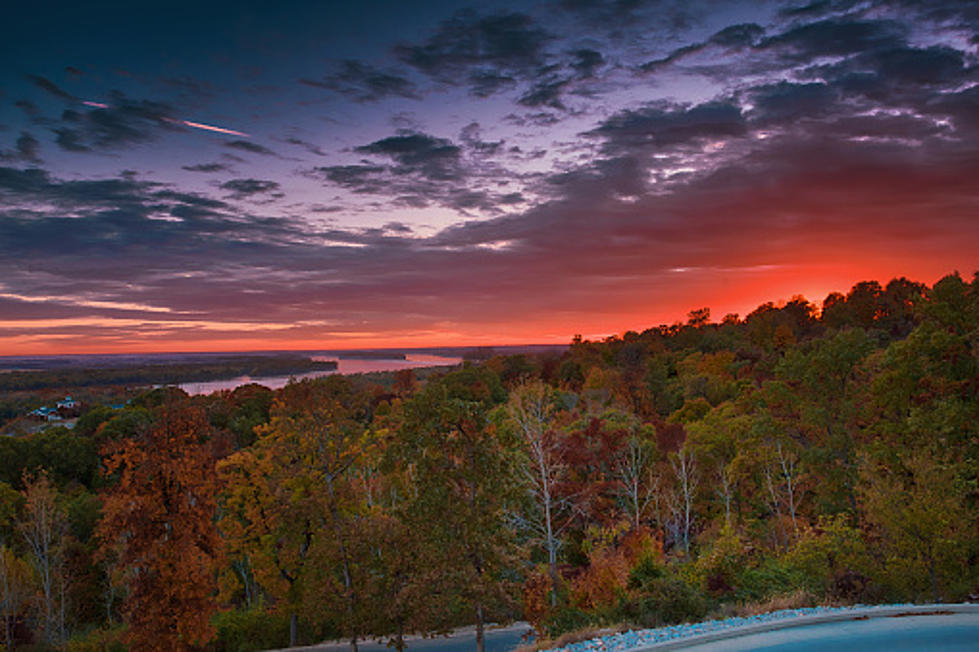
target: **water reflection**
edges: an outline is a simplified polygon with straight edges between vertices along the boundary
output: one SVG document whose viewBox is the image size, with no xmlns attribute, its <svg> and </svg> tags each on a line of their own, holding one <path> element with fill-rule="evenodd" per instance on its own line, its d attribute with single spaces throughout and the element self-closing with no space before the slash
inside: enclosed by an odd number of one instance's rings
<svg viewBox="0 0 979 652">
<path fill-rule="evenodd" d="M 405 359 L 357 359 L 347 358 L 338 360 L 336 356 L 313 356 L 312 360 L 334 360 L 338 362 L 337 370 L 320 370 L 292 376 L 271 376 L 261 377 L 241 376 L 237 378 L 213 381 L 183 383 L 178 386 L 189 394 L 209 394 L 216 391 L 229 390 L 248 383 L 257 383 L 272 389 L 278 389 L 286 385 L 291 378 L 301 379 L 319 377 L 336 373 L 350 374 L 389 371 L 396 371 L 401 369 L 456 365 L 462 362 L 462 358 L 417 354 L 408 354 Z"/>
</svg>

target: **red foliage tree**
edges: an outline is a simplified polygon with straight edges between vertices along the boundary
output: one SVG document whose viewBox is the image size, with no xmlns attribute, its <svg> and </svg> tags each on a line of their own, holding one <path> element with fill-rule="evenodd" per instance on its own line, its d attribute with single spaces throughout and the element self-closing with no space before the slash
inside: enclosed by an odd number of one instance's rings
<svg viewBox="0 0 979 652">
<path fill-rule="evenodd" d="M 104 516 L 98 528 L 105 556 L 118 555 L 118 564 L 126 569 L 128 594 L 122 611 L 129 626 L 128 639 L 135 650 L 187 650 L 204 644 L 214 636 L 210 620 L 215 611 L 215 564 L 220 545 L 214 522 L 215 504 L 214 461 L 207 438 L 210 429 L 203 412 L 190 406 L 168 404 L 158 409 L 154 423 L 140 436 L 111 444 L 105 449 L 105 473 L 119 481 L 105 495 Z"/>
</svg>

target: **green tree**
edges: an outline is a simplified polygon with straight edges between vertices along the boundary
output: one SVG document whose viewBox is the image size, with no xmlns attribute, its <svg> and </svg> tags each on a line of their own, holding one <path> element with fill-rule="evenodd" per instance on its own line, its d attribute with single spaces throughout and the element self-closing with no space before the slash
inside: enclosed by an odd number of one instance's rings
<svg viewBox="0 0 979 652">
<path fill-rule="evenodd" d="M 469 366 L 432 381 L 405 405 L 405 421 L 400 434 L 401 445 L 391 452 L 402 456 L 412 466 L 413 494 L 405 504 L 403 514 L 409 526 L 426 532 L 426 545 L 438 550 L 443 560 L 438 569 L 444 580 L 435 584 L 451 588 L 451 595 L 428 594 L 427 601 L 442 601 L 443 608 L 451 609 L 451 599 L 458 600 L 475 621 L 478 651 L 484 652 L 484 626 L 493 613 L 504 614 L 510 601 L 505 577 L 515 565 L 513 534 L 506 525 L 505 515 L 515 502 L 517 483 L 513 477 L 508 452 L 514 443 L 503 439 L 505 433 L 492 425 L 488 417 L 490 410 L 506 398 L 499 379 L 485 368 Z"/>
<path fill-rule="evenodd" d="M 958 599 L 962 588 L 957 581 L 974 575 L 974 570 L 968 567 L 968 559 L 977 552 L 975 537 L 977 522 L 975 510 L 968 507 L 966 500 L 969 487 L 957 473 L 955 467 L 939 449 L 913 451 L 900 455 L 896 465 L 892 459 L 886 464 L 868 460 L 862 466 L 861 502 L 864 517 L 874 529 L 879 544 L 887 553 L 885 574 L 891 585 L 899 588 L 904 598 L 919 599 L 928 593 L 934 602 L 940 602 L 943 598 Z"/>
</svg>

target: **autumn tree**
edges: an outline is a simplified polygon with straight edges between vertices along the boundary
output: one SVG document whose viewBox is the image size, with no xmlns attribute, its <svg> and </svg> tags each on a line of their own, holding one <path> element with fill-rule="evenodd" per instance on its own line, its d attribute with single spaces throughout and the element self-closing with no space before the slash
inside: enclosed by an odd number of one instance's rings
<svg viewBox="0 0 979 652">
<path fill-rule="evenodd" d="M 356 390 L 346 377 L 332 376 L 321 380 L 295 383 L 285 388 L 280 399 L 273 407 L 272 418 L 263 436 L 267 444 L 278 442 L 288 447 L 306 463 L 307 469 L 297 469 L 297 483 L 310 483 L 302 486 L 301 491 L 319 506 L 322 531 L 312 539 L 314 565 L 319 580 L 306 587 L 310 592 L 319 589 L 319 598 L 311 603 L 327 606 L 332 604 L 334 613 L 344 613 L 338 624 L 356 652 L 358 638 L 368 631 L 364 610 L 369 601 L 361 576 L 362 523 L 366 510 L 366 496 L 356 470 L 365 464 L 373 442 L 372 432 L 367 426 L 369 407 L 364 393 Z"/>
<path fill-rule="evenodd" d="M 821 512 L 855 511 L 856 454 L 860 398 L 866 391 L 861 365 L 873 349 L 873 342 L 864 330 L 850 328 L 838 331 L 788 353 L 777 367 L 777 379 L 766 383 L 758 398 L 762 413 L 774 420 L 773 429 L 788 434 L 790 438 L 816 456 L 812 461 L 824 471 L 815 489 Z"/>
<path fill-rule="evenodd" d="M 744 443 L 752 421 L 732 403 L 727 402 L 715 408 L 701 419 L 687 424 L 689 446 L 701 461 L 705 478 L 711 487 L 713 493 L 723 506 L 725 526 L 733 526 L 733 513 L 741 496 L 740 485 L 743 479 L 743 469 L 746 462 L 745 455 L 753 457 L 753 451 L 745 451 Z"/>
<path fill-rule="evenodd" d="M 221 530 L 225 534 L 229 553 L 240 564 L 246 564 L 257 582 L 290 617 L 290 645 L 297 644 L 299 613 L 328 622 L 350 639 L 353 650 L 359 638 L 368 632 L 368 602 L 365 565 L 370 552 L 364 552 L 369 501 L 362 472 L 368 467 L 374 433 L 367 427 L 369 405 L 366 396 L 341 375 L 287 384 L 272 406 L 270 423 L 260 428 L 257 443 L 221 462 L 219 468 L 223 481 Z M 248 583 L 248 575 L 241 573 L 242 583 Z"/>
<path fill-rule="evenodd" d="M 202 645 L 214 636 L 210 620 L 215 611 L 215 568 L 220 544 L 214 523 L 215 507 L 214 461 L 208 446 L 209 426 L 202 411 L 187 404 L 166 402 L 155 411 L 153 424 L 139 436 L 108 445 L 104 452 L 105 475 L 117 481 L 106 493 L 103 517 L 97 529 L 105 552 L 118 552 L 118 563 L 127 569 L 127 592 L 123 612 L 129 626 L 128 639 L 135 648 L 149 650 L 188 649 Z"/>
<path fill-rule="evenodd" d="M 13 649 L 13 624 L 16 617 L 24 611 L 33 590 L 33 580 L 30 567 L 27 562 L 20 558 L 4 544 L 0 549 L 0 616 L 3 620 L 2 632 L 4 645 L 7 650 Z"/>
</svg>

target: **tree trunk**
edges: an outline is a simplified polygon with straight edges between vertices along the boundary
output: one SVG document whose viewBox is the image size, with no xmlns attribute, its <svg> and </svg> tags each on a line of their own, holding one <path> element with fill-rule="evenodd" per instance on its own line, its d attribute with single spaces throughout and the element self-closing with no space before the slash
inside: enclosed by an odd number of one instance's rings
<svg viewBox="0 0 979 652">
<path fill-rule="evenodd" d="M 484 629 L 484 621 L 483 608 L 481 603 L 476 603 L 476 616 L 477 620 L 476 625 L 476 634 L 477 652 L 485 652 Z"/>
<path fill-rule="evenodd" d="M 398 627 L 397 632 L 394 643 L 394 646 L 397 652 L 403 652 L 405 647 L 404 638 L 404 626 L 403 622 L 400 618 L 397 623 Z"/>
<path fill-rule="evenodd" d="M 327 483 L 330 499 L 329 507 L 335 539 L 341 554 L 341 567 L 345 589 L 347 615 L 351 626 L 355 628 L 351 636 L 351 652 L 358 652 L 356 629 L 357 625 L 354 618 L 354 604 L 357 600 L 353 585 L 350 560 L 340 524 L 340 516 L 334 489 L 333 475 L 326 473 Z"/>
<path fill-rule="evenodd" d="M 548 485 L 546 473 L 543 462 L 540 465 L 542 483 L 544 496 L 545 518 L 549 566 L 549 571 L 552 583 L 551 592 L 551 606 L 555 607 L 557 604 L 558 579 L 556 565 L 556 544 L 553 532 L 551 509 L 551 504 L 550 489 Z"/>
<path fill-rule="evenodd" d="M 929 557 L 929 562 L 928 564 L 933 596 L 933 603 L 939 603 L 940 599 L 938 587 L 937 576 L 934 557 Z"/>
<path fill-rule="evenodd" d="M 296 647 L 297 643 L 298 617 L 296 613 L 290 613 L 289 636 L 289 647 Z"/>
<path fill-rule="evenodd" d="M 557 606 L 557 602 L 559 583 L 559 577 L 557 572 L 556 555 L 556 551 L 552 541 L 549 547 L 549 568 L 552 585 L 551 596 L 551 606 L 553 607 Z"/>
</svg>

